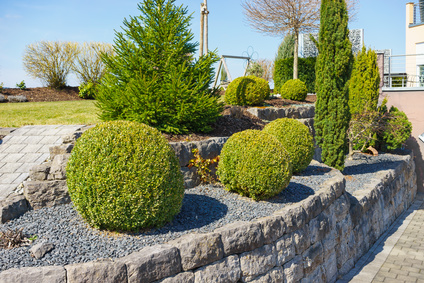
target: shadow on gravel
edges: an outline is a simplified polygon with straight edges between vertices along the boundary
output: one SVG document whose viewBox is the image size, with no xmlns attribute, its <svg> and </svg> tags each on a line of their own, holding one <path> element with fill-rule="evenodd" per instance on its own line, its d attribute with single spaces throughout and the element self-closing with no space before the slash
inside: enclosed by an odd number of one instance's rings
<svg viewBox="0 0 424 283">
<path fill-rule="evenodd" d="M 159 234 L 165 233 L 169 231 L 172 232 L 178 232 L 202 227 L 222 218 L 227 214 L 228 208 L 226 205 L 213 198 L 207 196 L 194 194 L 188 194 L 186 193 L 184 197 L 181 211 L 174 219 L 171 223 L 155 231 Z"/>
<path fill-rule="evenodd" d="M 354 175 L 370 173 L 374 173 L 379 171 L 384 170 L 394 169 L 402 163 L 404 161 L 383 161 L 381 162 L 368 164 L 364 163 L 355 165 L 346 166 L 343 171 L 342 173 L 345 175 Z"/>
<path fill-rule="evenodd" d="M 304 171 L 299 174 L 299 176 L 311 177 L 314 176 L 321 176 L 326 174 L 332 170 L 331 168 L 327 167 L 311 165 L 309 165 Z"/>
<path fill-rule="evenodd" d="M 312 188 L 299 183 L 294 182 L 292 181 L 286 189 L 285 189 L 279 194 L 275 197 L 269 200 L 268 201 L 268 202 L 273 203 L 292 203 L 301 201 L 309 196 L 314 194 L 315 192 Z"/>
</svg>

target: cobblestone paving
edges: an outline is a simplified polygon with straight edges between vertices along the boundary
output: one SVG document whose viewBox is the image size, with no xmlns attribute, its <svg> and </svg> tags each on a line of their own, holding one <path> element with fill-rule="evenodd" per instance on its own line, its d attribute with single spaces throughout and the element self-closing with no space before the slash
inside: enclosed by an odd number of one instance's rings
<svg viewBox="0 0 424 283">
<path fill-rule="evenodd" d="M 383 234 L 369 251 L 356 264 L 354 268 L 345 276 L 336 282 L 342 283 L 347 282 L 361 283 L 376 282 L 394 282 L 398 283 L 407 282 L 424 282 L 424 193 L 419 193 L 410 208 L 402 214 L 388 230 Z"/>
<path fill-rule="evenodd" d="M 0 142 L 0 200 L 4 199 L 14 191 L 22 182 L 28 178 L 30 169 L 35 165 L 43 163 L 49 156 L 49 148 L 54 145 L 62 144 L 61 136 L 74 132 L 83 126 L 79 125 L 46 125 L 44 126 L 25 126 L 15 130 L 5 137 Z"/>
</svg>

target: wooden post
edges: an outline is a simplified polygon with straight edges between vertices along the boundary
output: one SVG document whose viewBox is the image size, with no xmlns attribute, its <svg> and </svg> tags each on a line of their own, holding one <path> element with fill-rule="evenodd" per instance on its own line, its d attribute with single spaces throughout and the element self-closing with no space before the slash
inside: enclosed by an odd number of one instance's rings
<svg viewBox="0 0 424 283">
<path fill-rule="evenodd" d="M 205 31 L 205 35 L 204 33 L 205 38 L 204 40 L 205 54 L 208 54 L 208 16 L 209 12 L 207 8 L 207 0 L 204 0 L 204 14 L 205 20 L 204 18 Z"/>
</svg>

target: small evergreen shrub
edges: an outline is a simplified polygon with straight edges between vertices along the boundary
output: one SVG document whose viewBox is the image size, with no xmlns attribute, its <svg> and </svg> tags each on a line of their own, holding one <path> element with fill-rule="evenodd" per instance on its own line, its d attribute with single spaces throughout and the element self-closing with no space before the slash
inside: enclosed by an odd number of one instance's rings
<svg viewBox="0 0 424 283">
<path fill-rule="evenodd" d="M 96 95 L 97 91 L 97 85 L 91 82 L 86 82 L 88 83 L 84 83 L 79 86 L 79 97 L 86 99 L 94 99 Z"/>
<path fill-rule="evenodd" d="M 308 127 L 302 123 L 294 119 L 286 118 L 282 118 L 273 121 L 265 126 L 263 132 L 270 134 L 276 137 L 281 144 L 289 152 L 293 168 L 293 173 L 301 172 L 307 168 L 313 158 L 314 150 L 314 141 Z"/>
<path fill-rule="evenodd" d="M 293 57 L 282 59 L 276 59 L 274 63 L 274 73 L 273 77 L 274 81 L 274 89 L 279 90 L 283 86 L 286 81 L 293 79 Z M 316 57 L 309 57 L 307 58 L 298 58 L 298 78 L 306 84 L 309 93 L 315 93 L 315 71 Z"/>
<path fill-rule="evenodd" d="M 159 227 L 172 220 L 175 215 L 180 211 L 184 194 L 183 179 L 178 161 L 173 150 L 159 131 L 146 125 L 135 122 L 121 121 L 100 123 L 95 127 L 86 131 L 76 143 L 67 166 L 67 181 L 70 196 L 76 209 L 87 222 L 95 228 L 112 230 L 133 231 L 149 227 Z"/>
<path fill-rule="evenodd" d="M 305 83 L 298 79 L 291 79 L 293 80 L 289 80 L 281 87 L 280 92 L 282 98 L 287 99 L 299 101 L 304 101 L 307 95 L 307 88 L 305 84 Z"/>
<path fill-rule="evenodd" d="M 23 79 L 21 82 L 16 84 L 16 86 L 22 90 L 25 90 L 26 89 L 26 85 Z"/>
<path fill-rule="evenodd" d="M 386 148 L 390 150 L 401 148 L 402 146 L 410 136 L 412 131 L 412 125 L 405 113 L 401 111 L 396 107 L 392 106 L 389 111 L 389 117 L 390 117 L 387 121 L 387 126 L 380 139 L 381 139 L 383 144 L 383 148 Z"/>
<path fill-rule="evenodd" d="M 217 173 L 221 182 L 230 191 L 236 192 L 241 195 L 250 197 L 255 200 L 261 200 L 270 198 L 278 194 L 289 185 L 292 174 L 292 167 L 289 154 L 279 141 L 273 136 L 264 132 L 256 130 L 247 130 L 232 135 L 225 144 L 221 152 Z"/>
<path fill-rule="evenodd" d="M 269 98 L 270 92 L 270 88 L 268 83 L 266 80 L 259 78 L 255 76 L 246 76 L 237 78 L 230 83 L 227 88 L 225 95 L 225 103 L 232 105 L 261 105 L 265 99 Z"/>
</svg>

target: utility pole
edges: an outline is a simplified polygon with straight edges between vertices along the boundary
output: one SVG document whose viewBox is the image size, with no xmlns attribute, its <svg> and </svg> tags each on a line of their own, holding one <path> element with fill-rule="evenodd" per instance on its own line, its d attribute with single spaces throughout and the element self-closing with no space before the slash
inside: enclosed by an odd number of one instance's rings
<svg viewBox="0 0 424 283">
<path fill-rule="evenodd" d="M 200 12 L 201 12 L 200 19 L 200 46 L 199 48 L 200 56 L 204 55 L 202 54 L 208 54 L 208 16 L 209 12 L 207 8 L 207 0 L 204 0 L 203 4 L 202 2 Z M 204 52 L 205 49 L 205 53 Z"/>
</svg>

